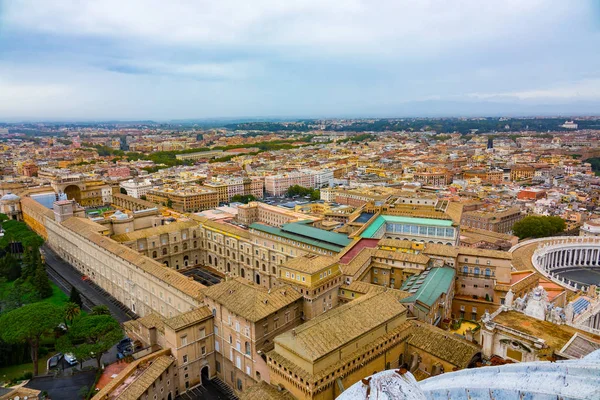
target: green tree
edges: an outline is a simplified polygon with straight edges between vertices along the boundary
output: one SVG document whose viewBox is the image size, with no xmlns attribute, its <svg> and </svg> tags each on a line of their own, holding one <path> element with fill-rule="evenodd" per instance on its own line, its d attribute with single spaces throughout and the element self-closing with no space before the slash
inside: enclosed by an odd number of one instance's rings
<svg viewBox="0 0 600 400">
<path fill-rule="evenodd" d="M 87 399 L 89 392 L 89 388 L 86 386 L 82 386 L 78 391 L 78 396 L 82 399 L 84 400 Z"/>
<path fill-rule="evenodd" d="M 145 195 L 141 195 L 140 198 L 141 199 L 146 201 L 147 200 L 147 196 Z"/>
<path fill-rule="evenodd" d="M 562 218 L 554 216 L 541 216 L 534 215 L 526 217 L 514 224 L 513 229 L 514 234 L 521 239 L 528 238 L 538 238 L 550 236 L 563 232 L 566 226 L 565 222 Z"/>
<path fill-rule="evenodd" d="M 320 200 L 320 190 L 313 190 L 310 194 L 310 200 L 314 201 L 319 200 Z"/>
<path fill-rule="evenodd" d="M 64 311 L 62 307 L 42 302 L 38 302 L 24 306 L 1 315 L 0 318 L 0 336 L 6 343 L 28 343 L 31 350 L 31 358 L 33 362 L 33 374 L 38 376 L 38 354 L 41 338 L 44 334 L 48 333 L 62 321 Z"/>
<path fill-rule="evenodd" d="M 166 203 L 166 205 L 168 208 L 172 208 L 173 204 L 173 201 L 169 198 Z"/>
<path fill-rule="evenodd" d="M 38 293 L 41 299 L 47 298 L 52 296 L 52 288 L 47 274 L 45 269 L 41 263 L 37 267 L 34 275 L 32 279 L 32 283 L 35 289 Z"/>
<path fill-rule="evenodd" d="M 84 306 L 83 305 L 83 304 L 80 294 L 77 289 L 74 286 L 71 288 L 69 302 L 77 304 L 80 307 Z"/>
<path fill-rule="evenodd" d="M 123 338 L 124 333 L 119 323 L 109 315 L 87 315 L 75 320 L 73 324 L 66 335 L 60 338 L 57 343 L 57 348 L 64 353 L 72 353 L 80 360 L 94 358 L 97 362 L 98 369 L 100 368 L 102 355 L 110 349 L 116 343 Z"/>
<path fill-rule="evenodd" d="M 94 306 L 92 309 L 91 315 L 110 315 L 110 311 L 108 307 L 105 305 L 97 305 L 99 306 Z"/>
<path fill-rule="evenodd" d="M 33 248 L 25 247 L 22 262 L 22 275 L 24 279 L 32 279 L 34 276 L 38 266 L 41 264 L 41 259 L 40 254 L 38 248 Z"/>
<path fill-rule="evenodd" d="M 250 202 L 255 201 L 257 200 L 255 196 L 251 195 L 235 195 L 231 197 L 231 202 L 238 202 L 242 203 L 247 204 Z"/>
<path fill-rule="evenodd" d="M 5 256 L 0 259 L 0 277 L 4 278 L 9 282 L 13 281 L 17 279 L 21 276 L 21 268 L 17 259 L 13 257 L 9 252 Z"/>
<path fill-rule="evenodd" d="M 65 322 L 72 323 L 76 317 L 80 315 L 81 311 L 80 306 L 77 304 L 72 302 L 68 302 L 65 306 Z"/>
</svg>

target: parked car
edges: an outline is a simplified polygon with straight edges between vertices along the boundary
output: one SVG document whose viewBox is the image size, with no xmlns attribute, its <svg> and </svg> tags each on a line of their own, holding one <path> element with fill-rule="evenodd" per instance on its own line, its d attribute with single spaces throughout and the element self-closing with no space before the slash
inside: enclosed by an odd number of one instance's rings
<svg viewBox="0 0 600 400">
<path fill-rule="evenodd" d="M 49 369 L 53 369 L 58 367 L 60 361 L 63 357 L 63 354 L 61 353 L 57 353 L 49 359 L 48 364 Z"/>
<path fill-rule="evenodd" d="M 123 338 L 117 345 L 117 349 L 120 351 L 128 347 L 131 347 L 131 342 L 132 342 L 130 338 Z"/>
<path fill-rule="evenodd" d="M 64 358 L 67 363 L 71 365 L 75 365 L 79 362 L 78 361 L 74 355 L 70 353 L 68 353 L 64 355 Z"/>
</svg>

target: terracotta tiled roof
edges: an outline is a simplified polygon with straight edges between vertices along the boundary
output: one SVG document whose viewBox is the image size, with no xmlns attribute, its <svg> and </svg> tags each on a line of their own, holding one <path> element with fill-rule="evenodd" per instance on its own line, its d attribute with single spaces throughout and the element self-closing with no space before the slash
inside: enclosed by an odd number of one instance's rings
<svg viewBox="0 0 600 400">
<path fill-rule="evenodd" d="M 81 222 L 82 218 L 72 217 L 65 221 L 63 225 L 75 233 L 81 235 L 87 240 L 93 243 L 150 274 L 162 282 L 179 290 L 187 295 L 200 301 L 202 298 L 201 291 L 205 286 L 161 264 L 154 260 L 142 255 L 126 246 L 119 243 L 109 238 L 99 234 L 90 228 L 90 224 L 99 225 L 92 222 Z"/>
<path fill-rule="evenodd" d="M 291 331 L 285 332 L 275 338 L 275 343 L 294 352 L 304 358 L 312 362 L 332 352 L 365 333 L 401 315 L 406 313 L 406 309 L 400 302 L 400 296 L 392 291 L 388 291 L 363 296 L 351 302 L 322 314 Z"/>
<path fill-rule="evenodd" d="M 188 312 L 180 314 L 176 316 L 165 320 L 164 324 L 169 327 L 176 331 L 186 327 L 192 324 L 199 322 L 212 316 L 211 310 L 207 306 L 203 306 Z"/>
<path fill-rule="evenodd" d="M 411 336 L 408 340 L 408 344 L 435 356 L 460 368 L 466 368 L 474 356 L 481 351 L 480 347 L 470 342 L 460 338 L 448 332 L 424 323 L 412 321 L 416 328 Z"/>
<path fill-rule="evenodd" d="M 226 308 L 231 312 L 253 322 L 259 321 L 302 298 L 301 294 L 288 285 L 279 286 L 270 290 L 247 281 L 241 278 L 235 278 L 209 287 L 203 290 L 204 296 L 212 299 Z"/>
<path fill-rule="evenodd" d="M 240 400 L 295 400 L 295 397 L 285 390 L 281 390 L 269 384 L 264 381 L 260 381 L 259 383 L 255 384 L 244 390 L 240 397 Z"/>
<path fill-rule="evenodd" d="M 132 232 L 120 234 L 112 236 L 112 239 L 120 243 L 132 241 L 145 238 L 174 232 L 178 232 L 184 229 L 197 227 L 200 225 L 196 222 L 192 221 L 178 221 L 180 222 L 175 222 L 165 225 L 143 229 L 137 230 Z"/>
</svg>

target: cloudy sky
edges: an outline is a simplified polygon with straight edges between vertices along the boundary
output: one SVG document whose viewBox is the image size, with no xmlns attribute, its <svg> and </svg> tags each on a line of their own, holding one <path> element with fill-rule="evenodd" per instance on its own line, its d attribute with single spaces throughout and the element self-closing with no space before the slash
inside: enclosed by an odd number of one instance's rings
<svg viewBox="0 0 600 400">
<path fill-rule="evenodd" d="M 600 113 L 600 1 L 568 0 L 210 0 L 0 0 L 0 119 L 169 119 L 234 117 L 277 117 L 378 116 L 576 113 Z"/>
</svg>

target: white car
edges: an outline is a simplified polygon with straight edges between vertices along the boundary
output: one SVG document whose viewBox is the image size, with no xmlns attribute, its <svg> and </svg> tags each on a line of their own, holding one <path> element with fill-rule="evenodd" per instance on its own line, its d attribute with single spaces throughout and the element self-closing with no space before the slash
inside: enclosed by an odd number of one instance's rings
<svg viewBox="0 0 600 400">
<path fill-rule="evenodd" d="M 72 354 L 69 353 L 64 355 L 64 359 L 68 364 L 72 365 L 76 365 L 78 362 L 76 358 L 73 354 Z"/>
</svg>

